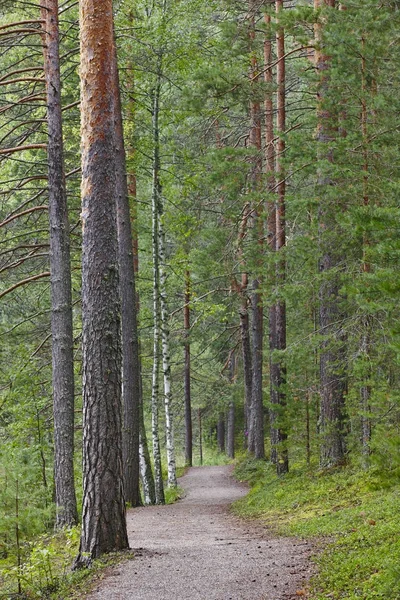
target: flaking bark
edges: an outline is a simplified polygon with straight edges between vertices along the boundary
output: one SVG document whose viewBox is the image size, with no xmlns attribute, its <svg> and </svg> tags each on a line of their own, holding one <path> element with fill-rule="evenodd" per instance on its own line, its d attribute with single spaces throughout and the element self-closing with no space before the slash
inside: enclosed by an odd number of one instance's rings
<svg viewBox="0 0 400 600">
<path fill-rule="evenodd" d="M 82 200 L 83 244 L 82 276 L 83 363 L 83 499 L 81 544 L 76 566 L 85 564 L 88 556 L 95 558 L 104 553 L 128 548 L 125 502 L 123 490 L 121 388 L 120 300 L 118 262 L 119 258 L 116 211 L 116 144 L 114 122 L 115 108 L 113 92 L 115 72 L 112 0 L 82 0 L 80 4 L 81 68 Z"/>
</svg>

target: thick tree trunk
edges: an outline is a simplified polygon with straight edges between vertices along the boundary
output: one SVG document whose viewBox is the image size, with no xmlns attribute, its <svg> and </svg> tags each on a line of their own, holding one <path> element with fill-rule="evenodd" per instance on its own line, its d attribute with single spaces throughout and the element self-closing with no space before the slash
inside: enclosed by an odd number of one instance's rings
<svg viewBox="0 0 400 600">
<path fill-rule="evenodd" d="M 69 226 L 64 167 L 59 50 L 58 0 L 42 0 L 41 10 L 44 32 L 44 67 L 46 83 L 48 134 L 48 175 L 49 197 L 51 291 L 52 307 L 52 351 L 54 438 L 55 455 L 54 460 L 56 515 L 56 527 L 74 526 L 78 519 L 74 480 L 74 382 L 72 300 Z"/>
<path fill-rule="evenodd" d="M 343 428 L 346 384 L 345 369 L 345 349 L 344 336 L 341 326 L 343 315 L 341 307 L 340 284 L 338 270 L 342 258 L 337 249 L 337 240 L 331 237 L 336 228 L 335 212 L 337 208 L 321 200 L 319 213 L 320 245 L 322 257 L 320 261 L 320 271 L 322 278 L 319 294 L 320 306 L 320 334 L 322 338 L 320 360 L 321 401 L 320 406 L 320 429 L 321 441 L 320 456 L 321 466 L 326 467 L 336 466 L 343 463 L 345 454 L 345 440 Z M 337 134 L 337 127 L 333 124 L 334 116 L 325 108 L 329 90 L 330 66 L 330 57 L 318 50 L 315 55 L 316 68 L 320 78 L 318 97 L 318 123 L 317 140 L 320 145 L 320 158 L 331 163 L 334 162 L 333 151 L 334 139 Z M 323 187 L 335 185 L 331 178 L 320 174 L 319 185 L 322 197 Z M 323 32 L 320 23 L 316 23 L 315 32 L 316 41 L 319 47 L 323 41 Z M 335 8 L 335 0 L 322 0 L 323 6 Z M 321 0 L 313 0 L 316 9 L 320 8 Z"/>
<path fill-rule="evenodd" d="M 154 146 L 153 169 L 152 212 L 152 237 L 153 259 L 153 312 L 154 332 L 153 355 L 152 394 L 152 427 L 153 453 L 155 477 L 155 492 L 156 504 L 165 504 L 161 459 L 159 432 L 159 379 L 160 357 L 161 322 L 160 309 L 160 283 L 159 260 L 159 205 L 161 192 L 159 178 L 160 161 L 159 152 L 159 131 L 158 127 L 160 87 L 159 83 L 154 93 L 153 112 L 153 124 Z"/>
<path fill-rule="evenodd" d="M 139 344 L 138 336 L 137 313 L 132 232 L 131 225 L 128 186 L 126 170 L 126 160 L 123 131 L 123 126 L 116 47 L 114 44 L 115 59 L 114 85 L 115 117 L 117 216 L 121 301 L 122 357 L 122 389 L 124 418 L 123 423 L 123 458 L 125 498 L 133 508 L 142 505 L 139 487 L 139 417 L 140 383 Z"/>
<path fill-rule="evenodd" d="M 185 362 L 184 371 L 184 385 L 185 407 L 185 464 L 188 466 L 192 466 L 193 444 L 192 421 L 191 398 L 191 365 L 190 342 L 190 311 L 191 289 L 191 282 L 190 273 L 187 269 L 185 273 L 184 324 L 184 334 L 185 338 L 184 349 L 184 358 Z"/>
<path fill-rule="evenodd" d="M 120 298 L 118 270 L 119 257 L 116 212 L 116 166 L 114 121 L 115 109 L 113 91 L 115 73 L 112 0 L 81 0 L 80 7 L 81 48 L 82 180 L 82 211 L 83 233 L 82 288 L 83 350 L 83 504 L 81 545 L 77 565 L 84 564 L 86 554 L 95 558 L 104 553 L 128 548 L 125 501 L 123 490 L 121 388 Z"/>
</svg>

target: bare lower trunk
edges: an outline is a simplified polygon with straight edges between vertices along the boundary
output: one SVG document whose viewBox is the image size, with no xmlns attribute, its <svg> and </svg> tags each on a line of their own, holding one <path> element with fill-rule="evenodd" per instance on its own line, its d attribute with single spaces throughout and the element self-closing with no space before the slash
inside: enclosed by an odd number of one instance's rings
<svg viewBox="0 0 400 600">
<path fill-rule="evenodd" d="M 142 486 L 144 502 L 145 505 L 152 505 L 156 503 L 155 486 L 154 478 L 151 466 L 150 456 L 148 446 L 146 430 L 144 424 L 142 395 L 141 393 L 139 411 L 140 411 L 139 418 L 139 453 L 140 475 Z"/>
<path fill-rule="evenodd" d="M 253 367 L 251 417 L 249 431 L 249 449 L 254 452 L 255 458 L 260 459 L 265 458 L 264 439 L 264 420 L 263 397 L 262 365 L 263 361 L 263 306 L 258 281 L 254 281 L 252 298 L 253 308 L 252 330 L 253 352 Z"/>
<path fill-rule="evenodd" d="M 170 349 L 169 313 L 167 302 L 166 279 L 165 237 L 163 227 L 162 218 L 163 216 L 160 210 L 159 217 L 159 238 L 158 242 L 159 246 L 160 266 L 160 288 L 161 322 L 162 357 L 164 388 L 165 424 L 168 479 L 168 487 L 177 487 L 175 451 L 172 402 L 171 372 Z"/>
<path fill-rule="evenodd" d="M 185 294 L 184 317 L 184 333 L 185 337 L 184 352 L 185 365 L 184 370 L 184 383 L 185 405 L 185 464 L 188 466 L 192 466 L 193 443 L 192 424 L 191 397 L 191 366 L 190 343 L 190 313 L 191 283 L 189 271 L 186 271 L 185 276 Z"/>
<path fill-rule="evenodd" d="M 44 65 L 46 82 L 48 134 L 48 175 L 49 197 L 51 294 L 52 306 L 52 371 L 55 456 L 54 463 L 56 512 L 56 527 L 72 526 L 76 524 L 78 519 L 74 480 L 74 382 L 72 300 L 69 226 L 64 168 L 59 51 L 58 0 L 42 0 L 41 16 L 44 21 Z"/>
<path fill-rule="evenodd" d="M 229 403 L 228 413 L 227 430 L 227 453 L 228 457 L 232 459 L 235 458 L 235 405 L 233 401 Z"/>
<path fill-rule="evenodd" d="M 224 412 L 220 412 L 217 427 L 217 443 L 219 452 L 224 453 L 225 451 L 225 416 Z"/>
<path fill-rule="evenodd" d="M 248 448 L 250 452 L 254 452 L 254 445 L 252 448 L 248 443 L 248 439 L 250 419 L 250 411 L 252 392 L 252 360 L 249 327 L 249 317 L 246 298 L 243 298 L 242 303 L 242 307 L 240 313 L 240 323 L 242 346 L 243 367 L 244 373 L 245 401 L 245 413 L 247 426 L 245 429 L 245 440 L 247 440 Z"/>
<path fill-rule="evenodd" d="M 85 555 L 96 558 L 104 553 L 128 548 L 125 502 L 123 490 L 121 388 L 120 300 L 118 270 L 119 257 L 116 212 L 116 166 L 114 120 L 115 110 L 113 93 L 115 61 L 114 50 L 112 0 L 104 0 L 101 4 L 93 0 L 82 0 L 80 6 L 81 54 L 82 174 L 82 212 L 83 234 L 82 284 L 83 357 L 83 496 L 82 529 L 78 566 L 86 562 Z"/>
</svg>

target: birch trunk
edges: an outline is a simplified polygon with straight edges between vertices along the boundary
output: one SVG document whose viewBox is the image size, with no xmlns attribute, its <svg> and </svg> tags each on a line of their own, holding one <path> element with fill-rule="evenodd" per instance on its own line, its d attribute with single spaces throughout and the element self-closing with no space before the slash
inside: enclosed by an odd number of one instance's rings
<svg viewBox="0 0 400 600">
<path fill-rule="evenodd" d="M 167 278 L 166 271 L 165 238 L 163 223 L 162 199 L 160 197 L 158 230 L 159 234 L 158 238 L 160 278 L 161 327 L 162 349 L 162 358 L 164 389 L 165 423 L 166 444 L 168 477 L 168 487 L 177 487 L 174 437 L 173 424 L 172 397 L 171 379 L 170 346 L 169 315 L 168 309 L 166 285 Z"/>
<path fill-rule="evenodd" d="M 161 322 L 160 307 L 160 282 L 159 259 L 159 205 L 161 193 L 159 177 L 160 162 L 159 149 L 159 106 L 160 84 L 159 81 L 154 93 L 153 110 L 153 126 L 154 146 L 153 169 L 152 212 L 152 236 L 153 258 L 153 317 L 154 329 L 153 352 L 152 395 L 152 427 L 153 453 L 155 477 L 155 494 L 156 504 L 165 504 L 159 433 L 159 385 Z"/>
</svg>

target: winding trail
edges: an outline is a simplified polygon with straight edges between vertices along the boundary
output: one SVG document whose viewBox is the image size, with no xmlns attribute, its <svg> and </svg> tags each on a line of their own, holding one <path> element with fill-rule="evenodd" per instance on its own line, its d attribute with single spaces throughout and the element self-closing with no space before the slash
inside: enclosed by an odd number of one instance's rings
<svg viewBox="0 0 400 600">
<path fill-rule="evenodd" d="M 229 504 L 247 493 L 247 487 L 234 481 L 231 476 L 231 467 L 226 466 L 191 468 L 179 482 L 185 491 L 185 498 L 173 505 L 142 508 L 128 511 L 128 528 L 131 546 L 135 549 L 136 559 L 127 561 L 111 572 L 86 599 L 91 600 L 284 600 L 304 597 L 303 589 L 311 573 L 309 558 L 312 547 L 306 542 L 290 538 L 273 538 L 262 524 L 240 520 L 229 513 Z"/>
</svg>

